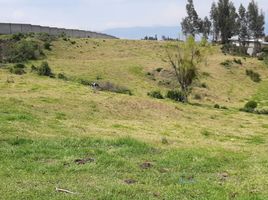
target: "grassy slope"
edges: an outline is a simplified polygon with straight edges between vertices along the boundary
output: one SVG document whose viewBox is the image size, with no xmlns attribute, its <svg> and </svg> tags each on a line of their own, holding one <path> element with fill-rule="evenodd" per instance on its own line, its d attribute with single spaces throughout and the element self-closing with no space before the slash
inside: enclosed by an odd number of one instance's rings
<svg viewBox="0 0 268 200">
<path fill-rule="evenodd" d="M 76 82 L 40 77 L 30 73 L 22 76 L 11 75 L 6 69 L 0 69 L 0 179 L 0 191 L 2 199 L 148 199 L 268 199 L 268 165 L 267 150 L 268 120 L 267 116 L 248 114 L 237 111 L 248 99 L 256 98 L 263 106 L 267 106 L 268 82 L 268 69 L 261 62 L 248 58 L 242 66 L 235 65 L 229 70 L 219 64 L 234 57 L 222 55 L 216 46 L 209 56 L 207 65 L 200 66 L 201 82 L 208 84 L 208 89 L 195 87 L 194 94 L 202 95 L 202 100 L 191 100 L 201 105 L 185 105 L 166 100 L 157 100 L 147 97 L 147 92 L 157 89 L 167 91 L 166 87 L 159 85 L 158 81 L 170 70 L 165 58 L 164 43 L 139 41 L 78 39 L 75 45 L 64 41 L 58 41 L 53 44 L 53 51 L 49 52 L 47 60 L 55 73 L 63 72 L 74 79 L 81 78 L 94 81 L 98 78 L 129 87 L 134 92 L 134 96 L 130 96 L 105 92 L 97 92 Z M 245 68 L 252 69 L 262 74 L 263 81 L 258 84 L 252 82 L 245 74 Z M 96 159 L 94 163 L 83 165 L 76 165 L 73 161 L 78 158 L 92 157 Z M 76 195 L 68 195 L 55 192 L 55 187 L 66 188 L 80 193 Z M 163 71 L 156 75 L 156 82 L 147 76 L 147 72 L 152 72 L 159 67 L 164 67 Z M 153 167 L 149 169 L 141 169 L 139 165 L 147 161 L 152 162 Z M 230 110 L 217 110 L 212 107 L 216 103 L 227 106 Z M 138 181 L 131 186 L 125 183 L 126 178 Z M 162 138 L 167 138 L 168 144 L 162 144 Z M 210 76 L 204 76 L 202 72 L 207 72 Z"/>
</svg>

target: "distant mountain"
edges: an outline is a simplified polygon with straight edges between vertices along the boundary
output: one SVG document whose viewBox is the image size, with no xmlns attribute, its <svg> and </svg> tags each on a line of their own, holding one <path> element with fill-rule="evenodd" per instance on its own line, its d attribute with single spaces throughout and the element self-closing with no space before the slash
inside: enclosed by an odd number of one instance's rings
<svg viewBox="0 0 268 200">
<path fill-rule="evenodd" d="M 157 35 L 159 39 L 163 37 L 161 36 L 164 36 L 172 38 L 177 38 L 182 37 L 178 34 L 180 34 L 180 27 L 178 26 L 154 26 L 152 27 L 141 27 L 121 28 L 117 28 L 109 29 L 102 31 L 104 33 L 115 36 L 122 39 L 141 39 L 145 37 L 146 36 L 153 36 Z"/>
</svg>

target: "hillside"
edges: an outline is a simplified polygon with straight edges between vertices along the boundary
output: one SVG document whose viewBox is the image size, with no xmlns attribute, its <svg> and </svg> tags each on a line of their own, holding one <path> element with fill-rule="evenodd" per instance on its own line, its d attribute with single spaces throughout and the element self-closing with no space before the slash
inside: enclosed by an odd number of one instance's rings
<svg viewBox="0 0 268 200">
<path fill-rule="evenodd" d="M 212 199 L 268 199 L 268 159 L 267 155 L 268 135 L 268 116 L 247 113 L 239 111 L 247 101 L 255 99 L 263 109 L 268 106 L 268 68 L 263 62 L 253 58 L 241 58 L 222 54 L 219 46 L 214 46 L 207 54 L 207 60 L 199 66 L 200 79 L 196 82 L 190 100 L 191 104 L 178 103 L 167 99 L 161 100 L 150 98 L 147 93 L 158 89 L 164 94 L 175 87 L 174 74 L 167 61 L 164 42 L 116 40 L 72 39 L 73 42 L 61 40 L 53 42 L 52 51 L 45 51 L 46 59 L 27 62 L 27 73 L 22 76 L 11 74 L 8 69 L 9 65 L 0 66 L 0 187 L 1 199 Z M 107 81 L 130 89 L 133 95 L 129 95 L 95 90 L 82 82 L 95 82 L 102 83 Z M 44 60 L 48 61 L 54 74 L 64 73 L 68 80 L 44 77 L 31 73 L 31 65 L 39 65 Z M 245 73 L 245 69 L 251 69 L 261 74 L 262 82 L 254 83 Z M 243 65 L 235 64 L 226 68 L 221 63 L 235 58 L 242 59 Z M 77 194 L 68 194 L 56 192 L 55 187 L 71 190 Z M 215 109 L 215 103 L 228 109 Z"/>
</svg>

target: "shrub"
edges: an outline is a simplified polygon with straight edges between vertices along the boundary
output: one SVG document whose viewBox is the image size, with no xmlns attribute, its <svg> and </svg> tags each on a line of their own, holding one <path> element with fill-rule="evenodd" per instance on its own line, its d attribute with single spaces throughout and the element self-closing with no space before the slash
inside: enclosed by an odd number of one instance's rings
<svg viewBox="0 0 268 200">
<path fill-rule="evenodd" d="M 31 72 L 37 72 L 38 70 L 38 68 L 34 65 L 32 65 L 31 68 Z"/>
<path fill-rule="evenodd" d="M 86 86 L 91 86 L 92 82 L 92 81 L 84 79 L 79 79 L 79 83 Z"/>
<path fill-rule="evenodd" d="M 214 106 L 215 107 L 213 108 L 220 109 L 220 105 L 219 104 L 215 104 Z"/>
<path fill-rule="evenodd" d="M 39 40 L 40 40 L 44 42 L 50 43 L 55 40 L 56 40 L 56 36 L 51 35 L 47 33 L 39 33 L 35 35 L 37 36 L 35 37 Z"/>
<path fill-rule="evenodd" d="M 229 109 L 225 106 L 220 106 L 219 104 L 215 104 L 214 107 L 216 109 L 220 109 L 227 110 Z"/>
<path fill-rule="evenodd" d="M 76 41 L 71 41 L 69 42 L 73 45 L 76 44 Z"/>
<path fill-rule="evenodd" d="M 231 67 L 233 63 L 232 61 L 228 60 L 225 61 L 220 64 L 223 65 L 225 67 Z"/>
<path fill-rule="evenodd" d="M 246 70 L 246 75 L 250 77 L 252 81 L 256 82 L 260 82 L 261 81 L 260 74 L 256 72 L 255 72 L 252 70 Z"/>
<path fill-rule="evenodd" d="M 208 88 L 207 84 L 203 82 L 202 84 L 201 82 L 201 87 L 204 88 Z"/>
<path fill-rule="evenodd" d="M 109 91 L 111 92 L 125 94 L 132 95 L 132 94 L 131 90 L 126 87 L 122 86 L 116 85 L 110 82 L 107 82 L 100 84 L 100 90 L 103 91 Z"/>
<path fill-rule="evenodd" d="M 171 90 L 169 92 L 168 90 L 166 97 L 173 100 L 181 102 L 185 101 L 184 100 L 184 96 L 182 92 L 181 91 Z"/>
<path fill-rule="evenodd" d="M 164 69 L 160 67 L 155 70 L 158 72 L 160 72 Z"/>
<path fill-rule="evenodd" d="M 243 108 L 239 110 L 246 112 L 253 113 L 255 109 L 256 109 L 258 105 L 257 102 L 253 101 L 250 101 L 246 103 L 244 107 L 245 108 Z"/>
<path fill-rule="evenodd" d="M 44 44 L 44 48 L 47 50 L 51 50 L 51 43 L 49 42 L 45 42 Z"/>
<path fill-rule="evenodd" d="M 49 65 L 47 62 L 42 62 L 40 66 L 39 68 L 38 66 L 38 75 L 43 76 L 48 76 L 52 77 L 53 75 L 53 74 Z"/>
<path fill-rule="evenodd" d="M 17 41 L 19 41 L 25 37 L 26 36 L 22 33 L 15 33 L 17 34 L 14 34 L 10 37 L 14 40 Z"/>
<path fill-rule="evenodd" d="M 233 62 L 234 60 L 234 63 L 241 65 L 243 64 L 241 59 L 238 59 L 234 58 Z"/>
<path fill-rule="evenodd" d="M 23 62 L 29 60 L 34 60 L 39 58 L 43 53 L 38 42 L 37 41 L 29 40 L 22 40 L 20 41 L 10 45 L 8 49 L 7 48 L 7 53 L 6 58 L 7 62 Z"/>
<path fill-rule="evenodd" d="M 21 64 L 19 63 L 10 68 L 10 72 L 17 75 L 22 75 L 26 73 L 24 70 L 26 68 L 24 64 Z"/>
<path fill-rule="evenodd" d="M 67 80 L 68 80 L 68 79 L 64 73 L 59 73 L 58 75 L 58 79 Z"/>
<path fill-rule="evenodd" d="M 160 91 L 151 91 L 153 92 L 149 92 L 147 95 L 154 98 L 159 99 L 164 99 L 164 98 Z"/>
</svg>

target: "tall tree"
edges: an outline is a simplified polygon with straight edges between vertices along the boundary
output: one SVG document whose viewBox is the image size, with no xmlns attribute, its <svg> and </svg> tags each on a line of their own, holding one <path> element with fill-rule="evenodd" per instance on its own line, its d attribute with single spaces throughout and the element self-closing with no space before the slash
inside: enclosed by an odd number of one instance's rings
<svg viewBox="0 0 268 200">
<path fill-rule="evenodd" d="M 253 0 L 249 3 L 248 7 L 248 11 L 247 15 L 248 21 L 249 33 L 250 37 L 252 37 L 255 39 L 257 39 L 261 37 L 265 36 L 264 31 L 265 20 L 263 12 L 259 10 L 257 3 Z"/>
<path fill-rule="evenodd" d="M 187 13 L 187 17 L 183 18 L 182 22 L 181 23 L 182 30 L 185 35 L 192 35 L 194 38 L 196 34 L 200 33 L 200 31 L 201 19 L 199 18 L 197 13 L 194 7 L 194 5 L 193 0 L 188 0 L 188 2 L 186 6 Z"/>
<path fill-rule="evenodd" d="M 239 35 L 238 33 L 239 40 L 243 47 L 244 46 L 246 45 L 245 41 L 248 39 L 249 35 L 248 31 L 248 27 L 247 12 L 244 6 L 241 4 L 239 8 L 238 15 Z"/>
<path fill-rule="evenodd" d="M 237 26 L 237 19 L 238 15 L 237 15 L 235 6 L 234 6 L 233 2 L 232 2 L 228 0 L 219 0 L 217 8 L 218 12 L 218 23 L 221 36 L 221 42 L 224 44 L 228 42 L 228 39 L 235 35 L 238 31 Z"/>
<path fill-rule="evenodd" d="M 210 13 L 210 18 L 212 22 L 212 29 L 213 41 L 218 41 L 219 34 L 220 30 L 219 29 L 219 15 L 217 6 L 215 2 L 213 2 L 212 5 Z"/>
<path fill-rule="evenodd" d="M 211 28 L 212 24 L 210 20 L 209 21 L 208 17 L 205 17 L 203 21 L 202 20 L 201 33 L 202 33 L 204 38 L 208 39 L 208 38 L 211 33 Z"/>
</svg>

